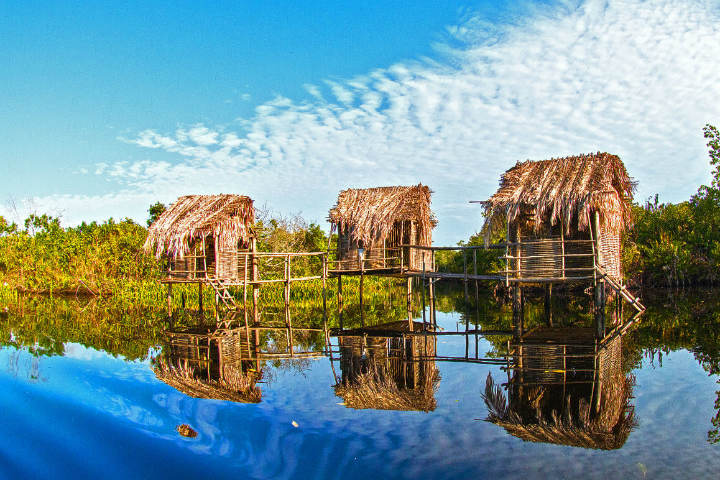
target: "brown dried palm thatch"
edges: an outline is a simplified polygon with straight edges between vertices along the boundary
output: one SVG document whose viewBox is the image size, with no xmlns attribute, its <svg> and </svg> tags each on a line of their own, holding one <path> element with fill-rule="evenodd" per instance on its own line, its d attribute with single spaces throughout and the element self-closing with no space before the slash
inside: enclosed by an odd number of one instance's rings
<svg viewBox="0 0 720 480">
<path fill-rule="evenodd" d="M 617 449 L 623 446 L 632 430 L 637 424 L 634 414 L 634 408 L 628 404 L 632 394 L 633 377 L 616 377 L 613 382 L 608 382 L 603 396 L 608 405 L 597 415 L 591 416 L 591 405 L 583 399 L 580 400 L 577 412 L 572 414 L 569 406 L 571 402 L 568 396 L 564 411 L 560 412 L 554 410 L 548 414 L 538 409 L 530 418 L 515 411 L 510 407 L 500 386 L 494 383 L 492 376 L 488 374 L 485 391 L 482 395 L 488 409 L 488 416 L 486 420 L 502 427 L 510 434 L 526 441 L 558 444 L 585 448 L 609 450 Z"/>
<path fill-rule="evenodd" d="M 260 378 L 260 374 L 253 372 L 243 374 L 232 368 L 225 368 L 222 377 L 217 380 L 206 380 L 197 377 L 192 369 L 179 365 L 170 365 L 165 361 L 159 360 L 153 370 L 157 378 L 184 394 L 194 398 L 212 399 L 230 401 L 241 403 L 260 403 L 262 395 L 261 390 L 255 385 Z"/>
<path fill-rule="evenodd" d="M 636 184 L 628 175 L 623 163 L 618 156 L 599 152 L 594 154 L 587 154 L 547 160 L 519 162 L 502 175 L 499 190 L 489 199 L 483 203 L 487 227 L 495 227 L 497 219 L 507 220 L 511 223 L 523 212 L 531 211 L 533 215 L 532 222 L 536 231 L 546 224 L 555 225 L 561 222 L 565 225 L 568 233 L 573 219 L 577 218 L 578 229 L 582 231 L 587 229 L 591 221 L 591 212 L 598 211 L 604 225 L 617 232 L 631 223 L 631 203 Z"/>
<path fill-rule="evenodd" d="M 438 387 L 440 378 L 439 372 L 434 365 L 427 365 L 428 370 L 425 374 L 423 383 L 416 388 L 400 388 L 387 372 L 383 372 L 382 369 L 373 369 L 359 375 L 351 381 L 342 382 L 334 387 L 335 394 L 343 399 L 346 406 L 356 409 L 370 409 L 408 411 L 418 411 L 429 412 L 435 410 L 436 406 L 435 393 Z"/>
<path fill-rule="evenodd" d="M 396 221 L 416 221 L 420 227 L 421 236 L 420 241 L 429 246 L 431 239 L 431 230 L 438 223 L 430 209 L 431 197 L 431 190 L 426 186 L 419 184 L 415 186 L 382 187 L 363 189 L 346 189 L 339 194 L 337 204 L 329 213 L 329 220 L 344 229 L 351 229 L 353 240 L 369 243 L 375 240 L 382 240 L 387 237 Z"/>
<path fill-rule="evenodd" d="M 240 240 L 247 242 L 251 236 L 251 227 L 254 222 L 255 216 L 252 199 L 246 196 L 226 194 L 218 195 L 194 195 L 182 196 L 163 213 L 149 229 L 144 249 L 149 252 L 154 250 L 158 259 L 165 253 L 174 257 L 181 257 L 188 253 L 192 240 L 211 235 L 219 237 L 221 248 L 233 249 Z"/>
</svg>

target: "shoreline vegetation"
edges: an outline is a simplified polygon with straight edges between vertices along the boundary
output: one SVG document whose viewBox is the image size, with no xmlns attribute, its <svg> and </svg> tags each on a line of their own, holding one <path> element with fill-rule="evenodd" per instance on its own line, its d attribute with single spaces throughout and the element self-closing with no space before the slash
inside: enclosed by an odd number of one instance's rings
<svg viewBox="0 0 720 480">
<path fill-rule="evenodd" d="M 147 235 L 147 228 L 128 219 L 86 223 L 73 227 L 61 227 L 60 219 L 46 214 L 31 214 L 20 226 L 0 216 L 0 301 L 9 300 L 25 293 L 35 294 L 114 297 L 145 305 L 157 305 L 165 302 L 164 291 L 158 281 L 161 277 L 163 263 L 141 249 Z M 720 280 L 720 134 L 715 127 L 707 124 L 704 128 L 712 170 L 712 184 L 699 186 L 696 194 L 686 201 L 674 204 L 660 203 L 657 195 L 641 204 L 633 204 L 634 223 L 623 241 L 623 267 L 630 285 L 643 288 L 679 288 L 704 285 L 713 286 Z M 308 223 L 299 216 L 290 218 L 274 217 L 266 210 L 258 209 L 255 229 L 258 235 L 258 251 L 286 252 L 335 251 L 336 235 L 331 236 L 329 246 L 327 234 L 318 224 Z M 312 301 L 319 296 L 320 282 L 303 282 L 292 287 L 293 300 Z M 451 251 L 438 252 L 437 265 L 443 271 L 461 271 L 462 254 Z M 479 251 L 477 267 L 486 272 L 498 271 L 501 267 L 498 251 Z M 367 277 L 365 291 L 379 293 L 389 285 L 389 279 Z M 175 300 L 197 304 L 197 289 L 183 287 Z M 282 299 L 282 286 L 261 288 L 261 296 Z M 479 232 L 457 245 L 483 245 L 485 232 Z M 158 203 L 151 206 L 149 223 L 163 212 L 164 206 Z M 350 295 L 357 287 L 355 280 L 348 277 L 347 287 Z M 296 265 L 300 272 L 312 265 Z M 212 293 L 206 288 L 207 301 L 211 301 Z M 335 289 L 335 282 L 329 282 L 330 291 Z M 335 296 L 328 292 L 329 300 Z"/>
</svg>

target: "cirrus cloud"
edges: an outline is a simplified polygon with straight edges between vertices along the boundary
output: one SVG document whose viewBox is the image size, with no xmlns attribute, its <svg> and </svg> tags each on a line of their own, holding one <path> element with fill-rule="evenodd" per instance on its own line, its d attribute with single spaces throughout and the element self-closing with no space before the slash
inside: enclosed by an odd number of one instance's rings
<svg viewBox="0 0 720 480">
<path fill-rule="evenodd" d="M 684 200 L 709 178 L 701 127 L 720 118 L 720 40 L 720 17 L 717 5 L 708 1 L 640 0 L 610 1 L 591 0 L 579 3 L 571 2 L 526 12 L 502 24 L 492 24 L 472 15 L 448 29 L 449 41 L 438 47 L 438 58 L 398 63 L 351 79 L 304 86 L 312 98 L 301 102 L 280 96 L 256 108 L 254 117 L 223 126 L 200 124 L 165 132 L 150 128 L 127 140 L 147 150 L 148 160 L 98 166 L 97 173 L 121 181 L 121 190 L 97 198 L 99 206 L 121 198 L 130 215 L 143 219 L 149 198 L 169 201 L 184 193 L 239 192 L 284 211 L 301 211 L 312 220 L 321 221 L 341 188 L 424 182 L 435 190 L 433 204 L 440 221 L 437 241 L 455 242 L 480 227 L 480 210 L 466 201 L 487 198 L 496 188 L 499 175 L 518 160 L 546 158 L 601 150 L 619 154 L 640 184 L 640 198 L 659 192 L 668 200 Z M 65 202 L 71 222 L 76 202 L 65 196 L 36 199 L 40 203 Z"/>
</svg>

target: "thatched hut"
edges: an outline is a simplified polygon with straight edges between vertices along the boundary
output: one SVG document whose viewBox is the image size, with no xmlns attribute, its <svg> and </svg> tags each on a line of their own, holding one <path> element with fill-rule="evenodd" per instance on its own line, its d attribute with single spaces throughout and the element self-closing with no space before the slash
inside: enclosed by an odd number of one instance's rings
<svg viewBox="0 0 720 480">
<path fill-rule="evenodd" d="M 508 242 L 521 242 L 515 256 L 521 259 L 511 266 L 519 277 L 574 277 L 592 266 L 592 256 L 583 258 L 584 254 L 592 253 L 612 278 L 621 279 L 620 242 L 622 232 L 631 222 L 631 202 L 636 183 L 629 176 L 619 156 L 604 153 L 596 153 L 548 160 L 519 162 L 502 175 L 499 190 L 484 203 L 487 235 L 499 229 L 506 229 Z"/>
<path fill-rule="evenodd" d="M 215 335 L 211 332 L 205 334 L 188 332 L 167 332 L 166 337 L 161 354 L 153 359 L 153 370 L 158 379 L 190 397 L 231 401 L 241 403 L 260 403 L 262 394 L 256 383 L 262 378 L 262 372 L 257 370 L 255 362 L 248 358 L 247 342 L 242 343 L 244 335 L 237 332 L 231 335 Z"/>
<path fill-rule="evenodd" d="M 431 412 L 437 407 L 434 395 L 440 380 L 439 372 L 433 359 L 435 352 L 435 339 L 431 337 L 386 337 L 349 335 L 339 337 L 341 378 L 334 388 L 336 395 L 342 398 L 347 407 L 357 409 L 374 409 Z"/>
<path fill-rule="evenodd" d="M 552 343 L 551 337 L 544 332 L 537 338 L 529 337 L 513 345 L 514 354 L 507 400 L 501 387 L 494 383 L 492 376 L 488 376 L 483 397 L 488 408 L 487 420 L 502 427 L 510 434 L 526 441 L 551 443 L 578 447 L 609 450 L 622 447 L 635 425 L 634 408 L 628 403 L 632 397 L 633 376 L 624 376 L 622 368 L 622 336 L 618 336 L 595 352 L 593 343 Z M 592 340 L 594 332 L 588 331 L 586 337 Z M 577 337 L 571 340 L 577 342 Z"/>
<path fill-rule="evenodd" d="M 426 186 L 419 184 L 415 186 L 402 186 L 344 190 L 339 194 L 336 206 L 329 211 L 329 220 L 338 231 L 337 270 L 407 269 L 414 270 L 422 270 L 424 259 L 426 269 L 431 269 L 429 252 L 416 249 L 402 249 L 401 245 L 432 246 L 432 230 L 437 223 L 430 208 L 431 198 L 431 190 Z M 360 263 L 361 254 L 363 259 Z"/>
<path fill-rule="evenodd" d="M 221 194 L 219 195 L 190 195 L 181 197 L 164 212 L 150 227 L 144 247 L 146 251 L 153 252 L 159 258 L 166 256 L 168 260 L 168 279 L 175 281 L 196 281 L 208 277 L 231 280 L 243 279 L 245 264 L 240 259 L 239 251 L 254 251 L 255 239 L 252 229 L 254 214 L 253 201 L 248 197 L 239 195 Z"/>
</svg>

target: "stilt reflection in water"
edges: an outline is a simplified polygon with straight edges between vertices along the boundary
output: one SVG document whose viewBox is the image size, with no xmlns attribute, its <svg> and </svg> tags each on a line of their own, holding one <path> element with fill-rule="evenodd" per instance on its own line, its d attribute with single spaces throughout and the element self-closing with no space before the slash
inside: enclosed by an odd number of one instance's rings
<svg viewBox="0 0 720 480">
<path fill-rule="evenodd" d="M 527 441 L 549 443 L 604 450 L 617 449 L 623 446 L 636 423 L 633 407 L 630 403 L 635 378 L 623 368 L 622 331 L 598 341 L 593 328 L 557 328 L 547 327 L 531 331 L 521 336 L 514 336 L 509 345 L 508 382 L 500 385 L 488 374 L 483 396 L 489 412 L 486 420 L 501 426 L 510 434 Z"/>
</svg>

